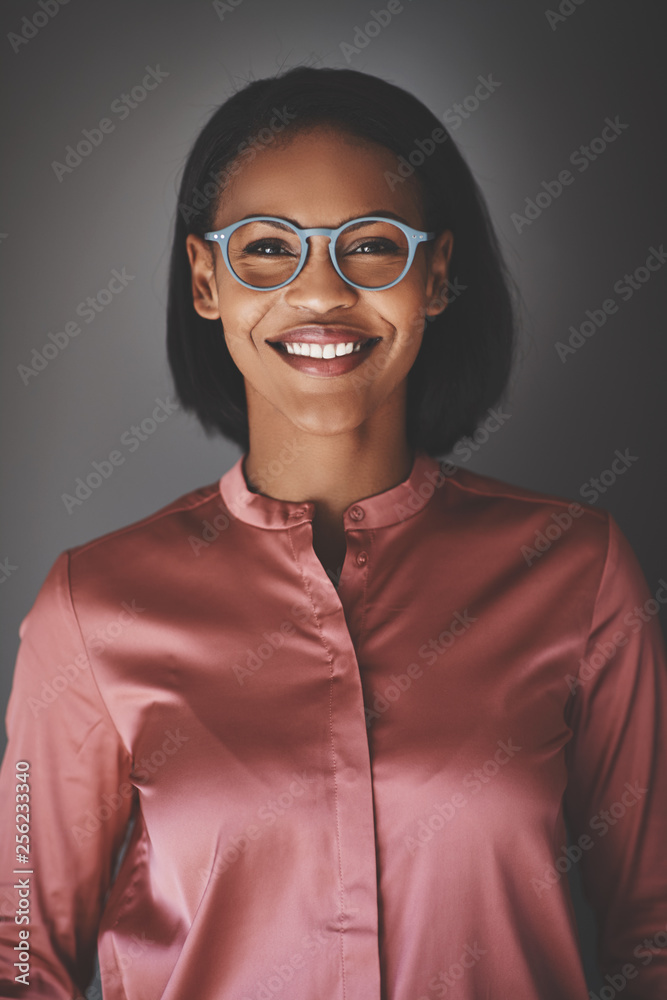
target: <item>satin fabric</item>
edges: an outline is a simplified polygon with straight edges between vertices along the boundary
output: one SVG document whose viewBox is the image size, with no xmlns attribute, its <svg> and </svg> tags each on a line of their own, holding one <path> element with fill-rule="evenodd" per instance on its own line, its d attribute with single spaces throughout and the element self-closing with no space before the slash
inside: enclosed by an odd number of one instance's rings
<svg viewBox="0 0 667 1000">
<path fill-rule="evenodd" d="M 566 870 L 576 864 L 599 921 L 601 970 L 625 1000 L 665 1000 L 667 987 L 667 666 L 656 611 L 667 590 L 650 589 L 624 536 L 608 512 L 514 486 L 417 453 L 407 481 L 351 505 L 343 515 L 348 549 L 337 590 L 311 545 L 314 504 L 280 501 L 248 489 L 241 457 L 219 481 L 189 493 L 140 521 L 59 554 L 21 626 L 21 642 L 7 717 L 9 742 L 0 777 L 2 807 L 0 996 L 61 999 L 80 996 L 91 979 L 97 940 L 105 1000 L 450 1000 L 588 1000 Z M 14 820 L 16 761 L 29 763 L 30 866 L 17 864 Z M 14 982 L 19 929 L 29 929 L 30 986 Z M 29 924 L 14 923 L 21 878 L 29 880 Z M 112 872 L 127 833 L 129 839 L 115 882 Z M 567 850 L 566 819 L 575 845 Z"/>
</svg>

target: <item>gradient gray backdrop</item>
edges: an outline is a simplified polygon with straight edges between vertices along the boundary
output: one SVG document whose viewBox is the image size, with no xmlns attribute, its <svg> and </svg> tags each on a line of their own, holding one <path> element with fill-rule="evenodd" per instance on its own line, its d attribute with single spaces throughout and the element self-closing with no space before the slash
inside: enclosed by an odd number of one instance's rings
<svg viewBox="0 0 667 1000">
<path fill-rule="evenodd" d="M 166 272 L 179 174 L 192 142 L 213 108 L 246 83 L 298 64 L 362 69 L 414 91 L 440 118 L 490 74 L 498 86 L 452 134 L 484 189 L 506 256 L 524 295 L 521 357 L 504 410 L 512 415 L 467 464 L 473 469 L 517 484 L 579 500 L 581 486 L 610 466 L 617 448 L 637 458 L 598 503 L 612 512 L 635 549 L 653 593 L 667 574 L 665 535 L 665 265 L 625 303 L 612 287 L 667 239 L 664 87 L 659 52 L 661 4 L 594 0 L 565 1 L 572 13 L 551 25 L 541 1 L 403 0 L 403 10 L 349 62 L 342 48 L 384 3 L 242 0 L 220 14 L 211 2 L 70 1 L 15 52 L 9 37 L 40 9 L 36 0 L 3 4 L 2 132 L 6 173 L 0 214 L 3 296 L 2 450 L 4 468 L 1 609 L 3 617 L 2 708 L 6 705 L 18 642 L 18 628 L 58 553 L 146 515 L 187 491 L 217 479 L 238 458 L 238 448 L 221 440 L 208 440 L 192 419 L 177 411 L 133 452 L 120 444 L 122 434 L 173 393 L 165 353 Z M 119 446 L 127 459 L 85 502 L 69 513 L 61 497 Z M 563 364 L 554 346 L 611 296 L 620 304 L 616 313 Z M 509 217 L 567 167 L 576 180 L 519 234 Z M 78 319 L 83 331 L 26 385 L 18 372 L 67 322 Z M 116 126 L 81 164 L 58 180 L 52 166 L 105 116 Z M 569 162 L 570 153 L 599 136 L 607 116 L 628 126 L 583 173 Z M 134 278 L 89 325 L 76 315 L 77 304 L 107 286 L 114 268 Z M 139 83 L 150 65 L 169 75 L 123 120 L 110 110 L 113 101 Z M 602 985 L 593 968 L 592 924 L 572 873 L 591 988 Z"/>
</svg>

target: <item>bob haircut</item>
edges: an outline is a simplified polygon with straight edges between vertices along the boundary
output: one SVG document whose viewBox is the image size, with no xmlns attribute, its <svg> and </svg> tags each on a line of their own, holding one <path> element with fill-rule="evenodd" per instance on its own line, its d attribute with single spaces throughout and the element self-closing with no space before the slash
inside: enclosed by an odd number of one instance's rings
<svg viewBox="0 0 667 1000">
<path fill-rule="evenodd" d="M 395 184 L 407 175 L 417 177 L 426 229 L 439 233 L 448 228 L 453 232 L 453 249 L 448 278 L 453 297 L 438 317 L 426 317 L 422 344 L 407 378 L 407 435 L 409 446 L 435 456 L 446 455 L 463 435 L 472 435 L 489 408 L 500 402 L 511 373 L 515 347 L 515 289 L 503 260 L 484 198 L 460 152 L 438 118 L 414 96 L 396 85 L 357 70 L 300 66 L 276 76 L 253 81 L 227 99 L 210 118 L 196 140 L 183 170 L 170 264 L 167 312 L 167 354 L 177 397 L 185 410 L 194 413 L 208 436 L 219 433 L 248 451 L 249 435 L 244 380 L 226 345 L 220 321 L 201 318 L 194 309 L 186 237 L 190 232 L 200 236 L 212 229 L 219 198 L 224 198 L 224 186 L 243 161 L 277 137 L 279 142 L 302 130 L 321 125 L 379 144 L 397 154 Z M 446 137 L 435 143 L 431 137 L 436 128 Z M 275 134 L 281 113 L 285 128 Z"/>
</svg>

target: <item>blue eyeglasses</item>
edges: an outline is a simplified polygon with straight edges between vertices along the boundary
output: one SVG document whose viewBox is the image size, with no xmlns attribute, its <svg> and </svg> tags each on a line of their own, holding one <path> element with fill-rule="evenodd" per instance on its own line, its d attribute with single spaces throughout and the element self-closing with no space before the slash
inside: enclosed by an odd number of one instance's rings
<svg viewBox="0 0 667 1000">
<path fill-rule="evenodd" d="M 436 234 L 415 229 L 404 223 L 377 216 L 360 217 L 345 223 L 336 229 L 324 228 L 300 228 L 281 218 L 268 216 L 253 216 L 216 231 L 205 233 L 205 239 L 219 244 L 226 265 L 235 279 L 249 289 L 274 290 L 287 284 L 296 278 L 305 264 L 309 247 L 307 238 L 312 235 L 323 235 L 329 238 L 328 246 L 331 260 L 338 274 L 347 282 L 357 288 L 379 290 L 390 288 L 401 280 L 410 268 L 419 243 L 432 240 Z"/>
</svg>

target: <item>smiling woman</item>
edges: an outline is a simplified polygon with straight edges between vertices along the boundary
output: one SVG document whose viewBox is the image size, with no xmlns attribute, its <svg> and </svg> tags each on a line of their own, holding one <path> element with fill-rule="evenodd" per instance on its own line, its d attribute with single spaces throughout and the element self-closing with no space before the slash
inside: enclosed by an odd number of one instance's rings
<svg viewBox="0 0 667 1000">
<path fill-rule="evenodd" d="M 244 278 L 228 265 L 228 256 L 205 246 L 206 234 L 254 216 L 277 216 L 294 226 L 339 227 L 359 217 L 382 215 L 424 232 L 426 217 L 433 236 L 427 241 L 403 234 L 398 252 L 414 251 L 410 268 L 397 285 L 379 295 L 376 285 L 358 296 L 335 266 L 346 258 L 341 246 L 335 255 L 326 236 L 301 237 L 301 260 L 294 231 L 291 260 L 306 270 L 290 272 L 280 303 L 293 303 L 301 326 L 307 320 L 348 321 L 351 302 L 356 302 L 355 319 L 399 306 L 404 316 L 395 334 L 407 338 L 420 362 L 409 371 L 408 438 L 435 453 L 445 454 L 464 433 L 472 433 L 478 421 L 503 392 L 511 368 L 514 328 L 509 284 L 481 193 L 453 142 L 431 143 L 432 153 L 406 177 L 400 176 L 400 161 L 414 152 L 415 136 L 444 131 L 435 115 L 406 91 L 373 77 L 350 70 L 313 70 L 300 67 L 270 81 L 255 81 L 227 101 L 210 119 L 193 147 L 179 192 L 180 206 L 196 206 L 197 193 L 211 175 L 225 178 L 199 212 L 180 213 L 172 251 L 168 339 L 169 357 L 180 397 L 210 430 L 222 432 L 246 449 L 249 445 L 246 387 L 226 336 L 218 337 L 217 301 L 199 290 L 208 264 L 233 303 L 268 312 L 265 322 L 283 321 L 271 294 L 241 296 Z M 477 287 L 477 294 L 462 297 L 447 311 L 446 291 L 458 280 Z M 270 140 L 257 155 L 253 138 L 267 132 Z M 282 106 L 285 123 L 272 130 L 277 106 Z M 189 262 L 195 265 L 196 288 L 193 303 Z M 333 286 L 319 303 L 321 278 Z M 301 301 L 305 273 L 311 279 L 304 287 L 313 300 Z M 405 247 L 406 242 L 424 242 L 424 247 Z"/>
<path fill-rule="evenodd" d="M 300 68 L 250 84 L 223 103 L 203 128 L 184 167 L 171 261 L 167 348 L 179 404 L 243 451 L 219 480 L 177 498 L 145 519 L 60 553 L 25 620 L 8 717 L 9 746 L 0 777 L 4 830 L 1 871 L 25 874 L 4 886 L 0 968 L 2 995 L 69 999 L 87 988 L 97 944 L 105 1000 L 268 1000 L 428 1000 L 448 994 L 462 1000 L 588 1000 L 566 870 L 581 864 L 585 892 L 598 918 L 600 969 L 629 1000 L 660 1000 L 667 990 L 667 955 L 660 936 L 667 923 L 667 662 L 655 611 L 658 607 L 627 541 L 609 512 L 529 490 L 437 460 L 464 441 L 473 449 L 509 417 L 500 409 L 514 350 L 513 295 L 481 193 L 454 143 L 420 100 L 392 84 L 356 71 Z M 15 986 L 15 953 L 31 992 Z"/>
<path fill-rule="evenodd" d="M 244 378 L 251 451 L 245 469 L 248 476 L 292 434 L 318 444 L 309 450 L 310 477 L 322 478 L 321 462 L 335 475 L 324 487 L 314 525 L 316 550 L 332 554 L 335 564 L 326 567 L 333 572 L 344 557 L 345 539 L 340 514 L 357 495 L 359 470 L 372 468 L 384 440 L 393 478 L 405 479 L 412 464 L 406 433 L 406 380 L 421 346 L 425 315 L 437 315 L 447 304 L 436 293 L 445 285 L 453 237 L 449 228 L 437 234 L 425 231 L 418 195 L 412 183 L 391 191 L 383 178 L 396 159 L 390 151 L 374 143 L 347 139 L 345 132 L 313 127 L 274 144 L 240 172 L 221 198 L 214 224 L 219 228 L 204 237 L 219 244 L 220 255 L 194 232 L 185 238 L 192 270 L 193 303 L 199 317 L 221 322 L 229 355 Z M 286 482 L 299 471 L 293 468 L 272 486 L 286 497 L 296 489 L 319 489 L 313 484 Z M 304 230 L 293 220 L 296 216 L 315 224 Z M 367 493 L 377 492 L 376 483 L 368 481 Z M 393 440 L 386 437 L 387 426 L 395 428 Z M 334 220 L 335 228 L 321 228 Z"/>
<path fill-rule="evenodd" d="M 433 454 L 445 454 L 463 434 L 470 434 L 503 392 L 511 367 L 515 339 L 511 290 L 481 194 L 452 140 L 432 142 L 419 170 L 402 177 L 401 162 L 414 155 L 414 135 L 446 134 L 431 111 L 402 89 L 353 70 L 312 70 L 299 68 L 271 81 L 256 81 L 226 102 L 211 118 L 194 145 L 179 193 L 180 205 L 191 205 L 208 176 L 224 175 L 225 183 L 194 217 L 178 219 L 172 256 L 168 340 L 169 357 L 179 398 L 209 430 L 224 433 L 249 453 L 243 469 L 249 480 L 294 435 L 318 444 L 271 484 L 274 497 L 310 496 L 318 502 L 313 523 L 314 545 L 331 577 L 337 577 L 346 552 L 341 513 L 362 492 L 368 496 L 407 477 L 416 447 Z M 249 136 L 268 133 L 272 141 L 248 160 Z M 278 131 L 270 129 L 278 105 L 289 113 L 289 123 Z M 459 286 L 478 290 L 448 303 L 448 290 Z"/>
</svg>

